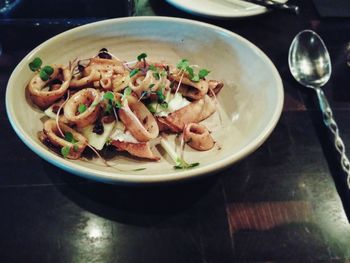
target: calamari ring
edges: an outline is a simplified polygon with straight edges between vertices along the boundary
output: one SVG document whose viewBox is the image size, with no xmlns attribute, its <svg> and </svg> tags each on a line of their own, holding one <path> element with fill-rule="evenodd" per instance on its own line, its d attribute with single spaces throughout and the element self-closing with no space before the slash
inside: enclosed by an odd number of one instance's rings
<svg viewBox="0 0 350 263">
<path fill-rule="evenodd" d="M 101 77 L 110 77 L 114 74 L 112 73 L 117 73 L 119 74 L 124 73 L 125 69 L 124 65 L 123 67 L 123 62 L 115 59 L 105 59 L 97 57 L 91 59 L 89 64 L 84 70 L 84 74 L 89 75 L 93 71 L 97 71 L 100 73 Z"/>
<path fill-rule="evenodd" d="M 104 89 L 107 90 L 111 90 L 113 88 L 112 83 L 112 82 L 111 78 L 101 78 L 99 82 L 100 86 Z"/>
<path fill-rule="evenodd" d="M 191 123 L 187 125 L 186 125 L 183 133 L 184 139 L 187 144 L 194 149 L 201 151 L 204 151 L 209 150 L 213 147 L 215 143 L 207 128 L 204 126 L 200 124 L 196 123 Z"/>
<path fill-rule="evenodd" d="M 80 78 L 73 78 L 71 81 L 69 86 L 75 88 L 77 88 L 85 86 L 93 82 L 98 81 L 100 80 L 101 76 L 101 74 L 96 70 L 92 70 L 88 75 L 83 77 L 79 79 Z"/>
<path fill-rule="evenodd" d="M 53 70 L 54 70 L 47 81 L 43 81 L 40 77 L 39 73 L 35 74 L 35 75 L 27 86 L 30 97 L 34 104 L 38 106 L 42 109 L 46 108 L 62 97 L 63 97 L 67 90 L 72 77 L 72 74 L 68 67 L 64 67 L 63 65 L 52 65 Z M 62 84 L 54 84 L 55 89 L 49 90 L 43 90 L 50 82 L 58 77 L 62 77 Z"/>
<path fill-rule="evenodd" d="M 68 156 L 67 154 L 67 158 L 72 159 L 78 159 L 81 155 L 87 145 L 87 139 L 82 135 L 63 123 L 59 123 L 59 126 L 61 130 L 64 134 L 68 132 L 70 132 L 73 136 L 74 140 L 78 141 L 77 142 L 73 144 L 73 143 L 67 141 L 61 136 L 55 120 L 49 119 L 44 124 L 43 132 L 52 145 L 62 148 L 63 147 L 69 147 L 70 150 Z"/>
<path fill-rule="evenodd" d="M 70 87 L 82 87 L 92 83 L 100 80 L 103 78 L 111 78 L 115 74 L 120 74 L 124 73 L 125 69 L 122 62 L 115 59 L 104 59 L 98 57 L 90 59 L 89 64 L 85 67 L 81 78 L 73 78 L 70 84 Z"/>
<path fill-rule="evenodd" d="M 115 92 L 119 92 L 123 90 L 128 86 L 129 86 L 130 80 L 129 72 L 127 70 L 125 73 L 121 74 L 117 74 L 112 77 L 112 83 L 113 91 Z"/>
<path fill-rule="evenodd" d="M 78 128 L 84 127 L 95 122 L 100 112 L 100 108 L 99 104 L 101 99 L 101 95 L 99 91 L 95 89 L 91 88 L 87 88 L 81 90 L 73 95 L 66 103 L 64 107 L 64 115 L 69 122 L 76 124 Z M 86 110 L 79 114 L 78 107 L 82 104 L 87 106 Z"/>
<path fill-rule="evenodd" d="M 137 97 L 141 97 L 141 94 L 145 91 L 152 91 L 152 92 L 156 91 L 161 87 L 162 87 L 166 88 L 170 86 L 170 82 L 166 77 L 166 76 L 155 77 L 154 72 L 150 70 L 148 70 L 145 76 L 139 73 L 132 77 L 131 80 L 130 86 L 134 92 L 139 96 Z"/>
<path fill-rule="evenodd" d="M 122 107 L 119 111 L 119 117 L 130 132 L 138 141 L 142 142 L 146 142 L 157 137 L 159 133 L 159 129 L 156 121 L 154 117 L 144 104 L 137 99 L 133 96 L 126 96 L 127 104 Z"/>
</svg>

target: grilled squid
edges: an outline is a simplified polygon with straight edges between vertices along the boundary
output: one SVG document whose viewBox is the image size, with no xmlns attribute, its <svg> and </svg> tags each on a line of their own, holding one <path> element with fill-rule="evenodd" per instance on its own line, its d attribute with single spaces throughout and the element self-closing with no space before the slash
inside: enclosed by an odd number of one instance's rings
<svg viewBox="0 0 350 263">
<path fill-rule="evenodd" d="M 87 145 L 87 141 L 86 138 L 76 131 L 63 123 L 59 123 L 59 129 L 55 120 L 49 119 L 44 123 L 44 127 L 43 131 L 46 138 L 53 145 L 59 148 L 65 147 L 69 147 L 69 153 L 66 158 L 73 159 L 78 159 L 81 155 Z M 73 143 L 66 141 L 60 133 L 60 129 L 64 134 L 70 132 L 76 142 Z"/>
<path fill-rule="evenodd" d="M 183 74 L 173 74 L 172 76 L 171 74 L 171 79 L 175 81 L 175 85 L 173 87 L 174 90 L 178 90 L 183 96 L 196 100 L 198 100 L 202 98 L 207 94 L 209 87 L 208 81 L 201 79 L 197 82 L 192 81 L 185 75 L 187 74 L 181 75 Z M 178 86 L 180 82 L 180 86 L 178 88 Z"/>
<path fill-rule="evenodd" d="M 34 76 L 28 85 L 28 90 L 30 97 L 34 104 L 38 106 L 42 109 L 45 109 L 63 96 L 66 92 L 69 86 L 72 76 L 71 70 L 69 68 L 62 65 L 53 65 L 52 67 L 54 71 L 52 73 L 47 81 L 41 80 L 39 73 Z M 55 84 L 54 80 L 57 80 Z"/>
<path fill-rule="evenodd" d="M 152 70 L 148 70 L 145 76 L 141 72 L 132 77 L 130 85 L 132 89 L 138 96 L 139 97 L 141 97 L 141 95 L 144 91 L 149 92 L 154 92 L 158 90 L 162 87 L 166 88 L 170 86 L 170 82 L 167 78 L 165 74 L 156 73 Z"/>
<path fill-rule="evenodd" d="M 100 110 L 99 102 L 101 101 L 101 95 L 99 91 L 95 89 L 91 88 L 87 88 L 79 91 L 72 96 L 66 103 L 64 107 L 64 115 L 68 121 L 74 124 L 79 128 L 84 127 L 95 122 L 99 114 Z M 79 107 L 82 105 L 86 109 L 82 112 L 79 111 Z"/>
<path fill-rule="evenodd" d="M 211 96 L 217 95 L 223 87 L 224 85 L 225 84 L 221 81 L 213 80 L 209 80 L 208 83 L 209 86 L 208 95 Z"/>
<path fill-rule="evenodd" d="M 124 73 L 125 69 L 121 61 L 114 59 L 106 59 L 97 57 L 90 59 L 90 62 L 77 77 L 73 78 L 70 84 L 70 87 L 82 87 L 92 83 L 99 85 L 104 88 L 108 87 L 109 90 L 112 86 L 109 84 L 112 83 L 112 78 L 117 74 Z M 102 85 L 101 82 L 102 78 L 103 80 Z"/>
<path fill-rule="evenodd" d="M 161 117 L 157 119 L 158 122 L 162 128 L 162 130 L 169 130 L 177 133 L 181 132 L 184 128 L 186 124 L 193 123 L 197 123 L 207 118 L 214 113 L 216 109 L 215 106 L 215 102 L 207 94 L 202 99 L 195 101 L 184 107 L 170 114 L 166 117 Z"/>
<path fill-rule="evenodd" d="M 119 117 L 130 132 L 138 141 L 142 142 L 146 142 L 157 137 L 159 133 L 158 125 L 155 119 L 151 113 L 143 103 L 133 96 L 126 96 L 126 102 L 128 103 L 124 103 L 123 107 L 119 111 Z"/>
<path fill-rule="evenodd" d="M 207 128 L 204 126 L 200 124 L 195 123 L 191 123 L 187 125 L 186 124 L 183 135 L 184 136 L 184 140 L 188 145 L 194 149 L 201 151 L 204 151 L 209 150 L 213 147 L 215 143 Z"/>
<path fill-rule="evenodd" d="M 132 155 L 138 157 L 156 161 L 160 159 L 160 157 L 156 156 L 151 150 L 149 142 L 140 142 L 138 143 L 124 142 L 117 140 L 112 140 L 111 144 L 116 147 L 118 151 L 126 151 Z"/>
</svg>

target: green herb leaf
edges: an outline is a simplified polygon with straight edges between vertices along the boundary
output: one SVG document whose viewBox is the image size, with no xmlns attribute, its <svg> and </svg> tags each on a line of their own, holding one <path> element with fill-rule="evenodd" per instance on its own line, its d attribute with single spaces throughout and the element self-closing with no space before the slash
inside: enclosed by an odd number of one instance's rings
<svg viewBox="0 0 350 263">
<path fill-rule="evenodd" d="M 109 102 L 106 106 L 105 111 L 106 114 L 111 114 L 113 110 L 113 107 L 110 101 Z"/>
<path fill-rule="evenodd" d="M 138 61 L 140 61 L 146 58 L 147 56 L 147 54 L 145 53 L 141 53 L 137 58 Z"/>
<path fill-rule="evenodd" d="M 147 169 L 145 168 L 139 168 L 131 170 L 132 171 L 142 171 Z"/>
<path fill-rule="evenodd" d="M 122 104 L 118 101 L 115 101 L 115 107 L 119 109 L 122 108 Z"/>
<path fill-rule="evenodd" d="M 203 79 L 211 72 L 206 69 L 200 69 L 199 73 L 198 74 L 198 75 L 200 79 Z"/>
<path fill-rule="evenodd" d="M 185 160 L 178 158 L 177 157 L 176 164 L 174 167 L 176 169 L 188 169 L 193 168 L 197 166 L 199 166 L 200 163 L 196 162 L 198 163 L 190 163 L 190 164 L 185 161 Z"/>
<path fill-rule="evenodd" d="M 29 63 L 29 67 L 31 71 L 35 72 L 35 71 L 39 70 L 42 64 L 42 60 L 39 57 L 35 57 L 33 61 Z"/>
<path fill-rule="evenodd" d="M 69 142 L 72 142 L 73 138 L 73 134 L 70 132 L 65 132 L 64 137 L 65 140 Z"/>
<path fill-rule="evenodd" d="M 85 104 L 81 104 L 78 106 L 78 110 L 80 114 L 86 111 L 87 110 L 87 106 Z"/>
<path fill-rule="evenodd" d="M 132 77 L 137 74 L 140 70 L 137 68 L 136 68 L 132 70 L 129 74 L 130 77 Z"/>
<path fill-rule="evenodd" d="M 125 95 L 123 96 L 127 96 L 131 94 L 132 93 L 132 89 L 130 87 L 126 87 L 123 94 Z"/>
<path fill-rule="evenodd" d="M 54 70 L 52 67 L 47 65 L 48 66 L 44 66 L 41 70 L 45 72 L 46 74 L 50 76 L 51 75 L 53 74 Z"/>
<path fill-rule="evenodd" d="M 167 109 L 168 107 L 168 103 L 165 101 L 163 101 L 160 105 L 163 109 Z"/>
<path fill-rule="evenodd" d="M 149 65 L 149 70 L 153 71 L 157 71 L 157 68 L 152 64 L 153 65 Z"/>
<path fill-rule="evenodd" d="M 44 81 L 47 81 L 49 79 L 49 75 L 44 71 L 42 69 L 39 73 L 40 78 Z"/>
<path fill-rule="evenodd" d="M 154 108 L 152 104 L 147 104 L 146 106 L 148 110 L 152 113 L 156 113 L 156 109 Z"/>
<path fill-rule="evenodd" d="M 153 77 L 157 80 L 161 79 L 160 78 L 160 74 L 158 72 L 154 72 L 156 73 L 153 73 Z"/>
<path fill-rule="evenodd" d="M 163 102 L 165 100 L 165 96 L 163 95 L 162 91 L 158 90 L 156 92 L 157 97 L 158 95 L 158 100 L 159 102 Z"/>
<path fill-rule="evenodd" d="M 192 69 L 189 65 L 188 67 L 187 65 L 186 70 L 188 72 L 190 79 L 194 78 L 195 74 L 194 73 L 193 67 Z"/>
<path fill-rule="evenodd" d="M 113 92 L 109 91 L 105 93 L 103 97 L 103 99 L 110 100 L 110 101 L 114 101 L 114 96 Z"/>
<path fill-rule="evenodd" d="M 189 61 L 187 59 L 183 59 L 175 66 L 179 69 L 182 70 L 186 70 L 186 69 L 189 65 Z"/>
<path fill-rule="evenodd" d="M 151 89 L 156 85 L 154 84 L 150 84 L 149 87 L 149 89 Z"/>
<path fill-rule="evenodd" d="M 72 133 L 70 132 L 65 132 L 64 137 L 65 140 L 69 142 L 74 144 L 75 142 L 76 144 L 77 140 L 75 140 Z"/>
<path fill-rule="evenodd" d="M 70 151 L 70 147 L 66 146 L 65 146 L 61 148 L 61 153 L 64 158 L 67 158 L 68 154 L 69 156 Z"/>
<path fill-rule="evenodd" d="M 191 79 L 193 82 L 199 82 L 200 79 L 198 75 L 193 76 Z"/>
</svg>

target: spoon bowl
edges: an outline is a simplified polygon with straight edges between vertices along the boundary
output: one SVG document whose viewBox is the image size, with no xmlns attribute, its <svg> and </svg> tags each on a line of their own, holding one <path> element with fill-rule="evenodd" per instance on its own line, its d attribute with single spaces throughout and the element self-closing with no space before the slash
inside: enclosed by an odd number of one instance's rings
<svg viewBox="0 0 350 263">
<path fill-rule="evenodd" d="M 289 50 L 289 55 L 288 60 L 290 69 L 292 74 L 297 81 L 302 85 L 311 88 L 319 88 L 326 84 L 330 78 L 332 70 L 330 57 L 327 49 L 323 41 L 318 34 L 313 31 L 309 30 L 304 30 L 297 34 L 293 41 Z"/>
</svg>

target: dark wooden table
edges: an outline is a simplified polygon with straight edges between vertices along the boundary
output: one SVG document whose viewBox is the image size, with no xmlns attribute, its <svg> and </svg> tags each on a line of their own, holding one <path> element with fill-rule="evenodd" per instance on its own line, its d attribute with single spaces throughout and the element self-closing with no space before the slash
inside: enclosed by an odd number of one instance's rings
<svg viewBox="0 0 350 263">
<path fill-rule="evenodd" d="M 310 0 L 289 1 L 300 5 L 301 11 L 299 16 L 275 12 L 252 18 L 229 20 L 217 20 L 188 15 L 161 1 L 152 0 L 148 3 L 140 1 L 138 15 L 153 14 L 191 18 L 219 25 L 243 36 L 261 48 L 273 61 L 282 77 L 285 91 L 285 101 L 283 113 L 275 130 L 259 150 L 221 173 L 195 181 L 172 185 L 164 185 L 144 188 L 108 185 L 82 179 L 61 170 L 42 160 L 27 148 L 14 133 L 6 116 L 4 99 L 0 101 L 0 262 L 124 262 L 175 262 L 231 262 L 238 261 L 281 262 L 345 261 L 350 258 L 350 226 L 346 214 L 350 207 L 350 198 L 345 186 L 345 175 L 341 172 L 331 138 L 322 121 L 315 95 L 297 84 L 290 75 L 287 60 L 288 48 L 295 34 L 302 29 L 312 28 L 322 36 L 330 51 L 334 70 L 331 81 L 326 85 L 325 92 L 330 100 L 344 140 L 350 154 L 350 69 L 346 63 L 347 51 L 350 39 L 350 19 L 330 19 L 320 18 Z M 34 26 L 29 23 L 0 26 L 3 53 L 0 57 L 0 94 L 4 98 L 7 81 L 16 64 L 35 46 L 50 37 L 71 27 L 67 25 Z"/>
</svg>

